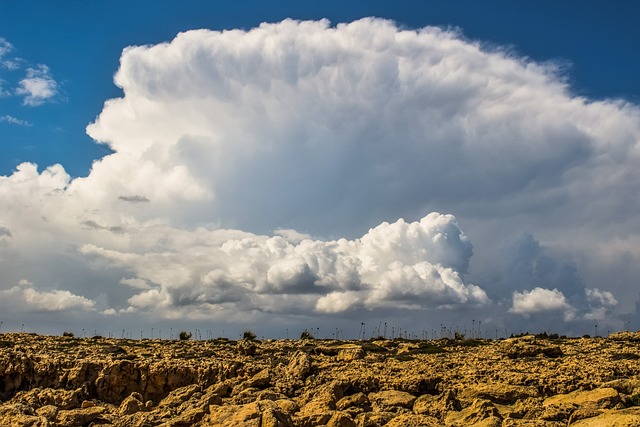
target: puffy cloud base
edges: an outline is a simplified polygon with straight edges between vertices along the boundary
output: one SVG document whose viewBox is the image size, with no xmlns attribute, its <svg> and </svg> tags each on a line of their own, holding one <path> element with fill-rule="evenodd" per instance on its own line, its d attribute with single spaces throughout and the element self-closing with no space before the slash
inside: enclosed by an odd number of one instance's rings
<svg viewBox="0 0 640 427">
<path fill-rule="evenodd" d="M 468 264 L 473 248 L 452 215 L 433 213 L 411 224 L 401 220 L 391 224 L 384 223 L 372 229 L 360 239 L 323 241 L 306 238 L 298 241 L 298 233 L 287 233 L 295 237 L 291 242 L 282 236 L 265 236 L 244 234 L 242 238 L 221 239 L 223 233 L 240 233 L 227 230 L 201 230 L 197 245 L 184 231 L 165 229 L 161 233 L 183 243 L 170 250 L 134 253 L 111 250 L 93 245 L 84 245 L 81 249 L 83 254 L 108 260 L 115 267 L 134 272 L 137 276 L 123 279 L 121 283 L 141 291 L 128 299 L 129 306 L 123 311 L 170 311 L 172 316 L 181 311 L 187 313 L 225 310 L 276 313 L 304 312 L 336 313 L 358 308 L 370 309 L 383 308 L 405 309 L 410 308 L 452 308 L 470 304 L 479 306 L 490 302 L 481 287 L 464 282 L 461 272 Z"/>
</svg>

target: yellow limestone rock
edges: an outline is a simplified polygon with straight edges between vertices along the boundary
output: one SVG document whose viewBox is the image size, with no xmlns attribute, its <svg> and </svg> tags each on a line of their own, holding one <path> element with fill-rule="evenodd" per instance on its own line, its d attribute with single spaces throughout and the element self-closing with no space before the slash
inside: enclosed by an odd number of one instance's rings
<svg viewBox="0 0 640 427">
<path fill-rule="evenodd" d="M 411 409 L 416 399 L 416 397 L 409 393 L 396 390 L 388 390 L 369 394 L 368 398 L 372 405 L 374 411 L 380 411 L 397 412 L 399 408 Z"/>
<path fill-rule="evenodd" d="M 128 415 L 136 413 L 142 411 L 146 409 L 142 400 L 142 394 L 135 392 L 125 398 L 119 407 L 119 411 L 120 415 Z"/>
<path fill-rule="evenodd" d="M 63 410 L 59 411 L 57 418 L 57 423 L 59 427 L 73 427 L 85 425 L 92 421 L 93 421 L 100 417 L 106 410 L 105 408 L 96 406 L 97 407 L 92 407 L 83 409 Z"/>
<path fill-rule="evenodd" d="M 111 425 L 115 427 L 206 427 L 210 426 L 269 427 L 313 427 L 328 424 L 333 427 L 436 426 L 443 427 L 547 427 L 640 426 L 640 408 L 635 406 L 640 395 L 640 350 L 637 332 L 598 339 L 527 337 L 510 340 L 437 341 L 379 340 L 374 342 L 331 340 L 254 340 L 255 355 L 240 354 L 236 341 L 222 339 L 209 341 L 85 339 L 10 333 L 0 336 L 0 426 L 65 427 L 88 425 Z M 408 354 L 398 355 L 399 347 L 411 348 Z M 346 347 L 355 349 L 353 354 L 342 352 Z M 365 357 L 360 359 L 359 347 L 365 350 Z"/>
<path fill-rule="evenodd" d="M 445 425 L 453 427 L 465 427 L 478 425 L 486 419 L 497 418 L 499 421 L 501 418 L 498 410 L 492 402 L 478 399 L 470 406 L 459 412 L 449 412 L 445 418 Z M 487 423 L 495 423 L 495 421 L 484 421 Z"/>
<path fill-rule="evenodd" d="M 337 359 L 340 361 L 351 362 L 349 361 L 364 359 L 365 353 L 361 346 L 350 346 L 341 348 L 338 352 Z"/>
<path fill-rule="evenodd" d="M 356 427 L 356 423 L 349 415 L 342 412 L 335 412 L 326 425 L 328 427 Z"/>
<path fill-rule="evenodd" d="M 384 427 L 443 427 L 443 424 L 435 418 L 429 416 L 412 414 L 402 414 L 389 421 Z"/>
<path fill-rule="evenodd" d="M 636 427 L 640 426 L 640 408 L 631 408 L 619 411 L 603 411 L 600 415 L 593 417 L 580 420 L 569 424 L 572 427 Z"/>
<path fill-rule="evenodd" d="M 289 416 L 280 411 L 276 403 L 271 401 L 265 400 L 243 405 L 228 405 L 222 406 L 212 405 L 209 409 L 210 414 L 202 419 L 200 426 L 223 427 L 292 427 L 293 425 Z"/>
<path fill-rule="evenodd" d="M 544 406 L 571 404 L 581 407 L 588 407 L 596 409 L 608 409 L 613 408 L 621 402 L 619 393 L 614 388 L 599 388 L 589 391 L 576 391 L 571 393 L 558 395 L 550 397 L 544 400 Z"/>
</svg>

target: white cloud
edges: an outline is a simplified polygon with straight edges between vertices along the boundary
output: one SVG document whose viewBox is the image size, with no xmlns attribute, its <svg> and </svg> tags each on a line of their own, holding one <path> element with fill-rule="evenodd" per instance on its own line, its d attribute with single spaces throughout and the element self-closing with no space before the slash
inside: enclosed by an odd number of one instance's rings
<svg viewBox="0 0 640 427">
<path fill-rule="evenodd" d="M 25 120 L 19 119 L 15 117 L 8 115 L 3 115 L 5 116 L 0 116 L 0 122 L 3 122 L 16 125 L 30 127 L 33 125 L 31 123 Z"/>
<path fill-rule="evenodd" d="M 570 305 L 562 292 L 556 289 L 550 290 L 537 287 L 530 291 L 516 292 L 513 293 L 513 304 L 509 311 L 513 313 L 522 315 L 528 317 L 533 314 L 548 312 L 563 312 L 566 320 L 570 320 L 575 318 L 574 310 Z"/>
<path fill-rule="evenodd" d="M 602 291 L 596 288 L 592 289 L 588 288 L 585 289 L 587 300 L 589 304 L 589 311 L 584 316 L 585 319 L 594 320 L 603 320 L 610 316 L 612 309 L 619 304 L 617 300 L 611 292 L 607 291 Z"/>
<path fill-rule="evenodd" d="M 142 291 L 127 300 L 131 308 L 157 312 L 195 309 L 207 311 L 212 305 L 226 304 L 237 309 L 286 313 L 296 309 L 288 304 L 291 299 L 298 300 L 298 307 L 321 312 L 340 312 L 356 308 L 374 309 L 384 307 L 430 308 L 453 307 L 467 304 L 484 305 L 490 301 L 480 287 L 465 283 L 452 266 L 467 263 L 471 253 L 470 244 L 451 215 L 432 213 L 418 222 L 408 223 L 400 220 L 392 224 L 384 223 L 355 240 L 322 241 L 306 239 L 294 243 L 278 236 L 245 235 L 240 239 L 207 239 L 204 235 L 195 248 L 191 239 L 174 245 L 171 251 L 131 253 L 109 250 L 92 245 L 84 245 L 81 250 L 84 254 L 109 260 L 114 266 L 137 273 L 135 279 L 124 279 L 119 282 Z M 178 230 L 164 229 L 164 235 L 171 237 L 184 233 Z"/>
<path fill-rule="evenodd" d="M 278 229 L 274 231 L 274 234 L 282 237 L 286 240 L 293 243 L 298 243 L 303 240 L 308 239 L 312 239 L 311 235 L 305 233 L 301 233 L 296 230 L 290 229 Z"/>
<path fill-rule="evenodd" d="M 8 70 L 13 71 L 19 69 L 25 61 L 23 59 L 14 57 L 9 59 L 6 58 L 7 54 L 14 50 L 14 46 L 9 42 L 5 39 L 0 37 L 0 67 L 4 68 Z"/>
<path fill-rule="evenodd" d="M 573 321 L 624 308 L 636 296 L 626 287 L 609 288 L 613 254 L 623 249 L 628 268 L 616 280 L 626 284 L 639 274 L 640 249 L 634 242 L 640 225 L 640 199 L 629 197 L 640 185 L 640 109 L 620 100 L 593 101 L 571 94 L 554 65 L 536 63 L 463 39 L 459 34 L 437 28 L 403 31 L 387 20 L 365 19 L 332 27 L 327 21 L 266 24 L 248 31 L 189 31 L 164 44 L 126 48 L 114 80 L 125 95 L 108 101 L 87 133 L 114 151 L 95 163 L 88 177 L 71 179 L 60 164 L 38 172 L 36 165 L 24 163 L 10 176 L 0 178 L 0 217 L 10 234 L 0 235 L 2 268 L 18 281 L 18 267 L 40 272 L 52 253 L 65 258 L 78 274 L 98 276 L 99 285 L 68 289 L 91 298 L 103 291 L 110 306 L 98 310 L 111 315 L 239 319 L 262 313 L 332 315 L 415 309 L 481 313 L 496 318 L 513 314 L 558 313 Z M 31 69 L 32 75 L 45 80 L 32 91 L 22 88 L 26 103 L 50 100 L 58 88 L 46 68 Z M 496 248 L 524 232 L 529 234 L 504 260 Z M 425 212 L 454 212 L 467 234 L 453 217 Z M 619 236 L 630 236 L 622 246 Z"/>
<path fill-rule="evenodd" d="M 621 102 L 594 102 L 571 96 L 553 66 L 528 62 L 499 52 L 485 51 L 451 33 L 435 28 L 402 32 L 389 22 L 367 19 L 331 28 L 327 22 L 286 22 L 264 25 L 250 31 L 192 31 L 178 35 L 171 43 L 126 49 L 115 80 L 126 96 L 108 102 L 88 133 L 108 145 L 117 153 L 94 166 L 94 177 L 120 176 L 122 182 L 111 184 L 152 200 L 189 196 L 191 203 L 176 216 L 202 220 L 204 211 L 223 226 L 247 225 L 263 232 L 277 228 L 307 229 L 311 222 L 314 234 L 353 233 L 353 224 L 376 224 L 385 219 L 411 215 L 416 218 L 431 210 L 455 212 L 459 217 L 490 215 L 540 217 L 540 222 L 601 221 L 602 211 L 593 206 L 620 206 L 617 188 L 633 188 L 629 182 L 639 179 L 632 171 L 625 180 L 618 171 L 637 161 L 638 108 Z M 163 179 L 166 185 L 152 186 L 153 179 Z"/>
<path fill-rule="evenodd" d="M 6 81 L 0 79 L 0 97 L 3 97 L 10 96 L 12 92 L 2 87 L 6 85 Z"/>
<path fill-rule="evenodd" d="M 13 49 L 13 47 L 11 43 L 10 43 L 5 39 L 0 37 L 0 59 L 7 53 Z"/>
<path fill-rule="evenodd" d="M 618 302 L 611 292 L 588 288 L 582 289 L 584 295 L 579 294 L 572 297 L 573 301 L 565 297 L 564 293 L 556 289 L 551 290 L 537 287 L 530 291 L 514 292 L 512 296 L 512 306 L 508 312 L 521 315 L 528 319 L 531 315 L 542 313 L 551 313 L 555 312 L 564 314 L 564 320 L 605 320 L 611 314 L 611 310 L 618 305 Z M 586 304 L 582 302 L 583 298 Z"/>
<path fill-rule="evenodd" d="M 600 305 L 605 306 L 611 307 L 616 306 L 618 302 L 611 292 L 606 291 L 602 291 L 598 289 L 586 289 L 586 294 L 589 302 Z"/>
<path fill-rule="evenodd" d="M 5 290 L 0 290 L 0 305 L 4 312 L 10 313 L 23 312 L 61 312 L 73 310 L 93 311 L 96 302 L 81 296 L 75 295 L 66 290 L 57 290 L 45 291 L 35 288 L 31 282 L 23 279 L 17 285 Z"/>
<path fill-rule="evenodd" d="M 123 285 L 129 286 L 136 289 L 149 289 L 149 285 L 145 280 L 137 278 L 122 278 L 119 283 Z"/>
<path fill-rule="evenodd" d="M 25 77 L 19 82 L 19 86 L 16 90 L 16 94 L 24 96 L 23 104 L 29 106 L 39 106 L 49 101 L 58 94 L 59 88 L 59 84 L 52 78 L 49 68 L 45 65 L 41 64 L 34 68 L 28 68 Z"/>
</svg>

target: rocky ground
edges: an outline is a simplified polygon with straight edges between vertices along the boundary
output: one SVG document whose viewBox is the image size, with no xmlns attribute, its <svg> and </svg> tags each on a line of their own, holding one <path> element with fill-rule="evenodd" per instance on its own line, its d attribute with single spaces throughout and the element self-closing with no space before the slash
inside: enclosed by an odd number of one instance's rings
<svg viewBox="0 0 640 427">
<path fill-rule="evenodd" d="M 409 426 L 495 427 L 502 426 L 640 426 L 640 333 L 619 333 L 606 338 L 553 339 L 529 336 L 504 340 L 457 340 L 421 341 L 395 340 L 348 341 L 323 340 L 233 341 L 221 339 L 208 341 L 124 340 L 99 338 L 85 339 L 18 334 L 0 334 L 0 426 L 214 426 L 301 427 L 325 425 L 346 427 Z"/>
</svg>

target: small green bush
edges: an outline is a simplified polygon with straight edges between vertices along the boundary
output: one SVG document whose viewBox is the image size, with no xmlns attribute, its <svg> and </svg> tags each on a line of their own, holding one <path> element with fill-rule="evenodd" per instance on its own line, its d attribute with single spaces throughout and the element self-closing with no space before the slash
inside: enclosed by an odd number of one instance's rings
<svg viewBox="0 0 640 427">
<path fill-rule="evenodd" d="M 373 343 L 363 343 L 362 348 L 363 350 L 368 353 L 384 353 L 388 352 L 388 349 L 386 348 Z"/>
<path fill-rule="evenodd" d="M 179 339 L 183 341 L 185 341 L 191 339 L 193 333 L 185 331 L 181 331 L 179 335 Z"/>
<path fill-rule="evenodd" d="M 301 334 L 300 339 L 303 340 L 314 340 L 315 338 L 306 328 Z"/>
<path fill-rule="evenodd" d="M 256 339 L 256 334 L 250 330 L 246 330 L 243 334 L 243 339 L 248 340 L 252 340 Z"/>
<path fill-rule="evenodd" d="M 435 345 L 428 342 L 420 343 L 417 349 L 413 349 L 409 352 L 412 354 L 432 354 L 447 353 L 446 349 L 438 345 Z"/>
<path fill-rule="evenodd" d="M 64 331 L 62 335 L 64 337 L 68 337 L 72 338 L 74 337 L 74 333 L 69 331 Z"/>
</svg>

